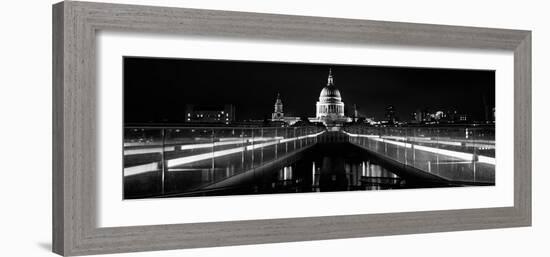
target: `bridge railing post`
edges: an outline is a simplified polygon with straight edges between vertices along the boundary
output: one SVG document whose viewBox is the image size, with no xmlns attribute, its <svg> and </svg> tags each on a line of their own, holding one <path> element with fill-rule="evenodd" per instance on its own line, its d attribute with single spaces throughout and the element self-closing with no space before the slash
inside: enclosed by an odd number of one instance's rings
<svg viewBox="0 0 550 257">
<path fill-rule="evenodd" d="M 304 143 L 304 139 L 302 139 L 304 138 L 300 139 L 300 149 L 302 149 Z M 300 136 L 301 138 L 304 134 L 304 128 L 300 128 Z"/>
<path fill-rule="evenodd" d="M 296 128 L 293 128 L 293 139 L 294 137 L 293 143 L 294 141 L 293 146 L 294 144 L 293 149 L 294 150 L 296 150 Z"/>
<path fill-rule="evenodd" d="M 473 155 L 472 159 L 473 171 L 473 182 L 476 182 L 476 167 L 478 158 L 477 143 L 476 145 L 477 137 L 477 131 L 474 127 L 474 129 L 472 129 L 472 139 Z"/>
<path fill-rule="evenodd" d="M 278 157 L 278 138 L 277 140 L 278 132 L 277 134 L 278 128 L 275 128 L 274 137 L 276 142 L 275 147 L 275 159 L 279 158 Z"/>
<path fill-rule="evenodd" d="M 284 129 L 285 133 L 284 139 L 285 137 L 285 139 L 289 138 L 288 128 L 285 127 Z M 285 152 L 288 153 L 288 141 L 285 140 Z"/>
<path fill-rule="evenodd" d="M 215 150 L 216 152 L 215 143 L 215 133 L 214 129 L 210 129 L 210 134 L 211 150 L 212 154 L 211 159 L 211 170 L 210 174 L 212 175 L 212 179 L 216 176 L 214 175 L 215 169 Z"/>
<path fill-rule="evenodd" d="M 164 195 L 165 193 L 165 189 L 166 171 L 166 163 L 165 156 L 166 136 L 166 129 L 162 127 L 161 132 L 162 141 L 161 146 L 161 194 Z"/>
<path fill-rule="evenodd" d="M 264 155 L 264 151 L 262 146 L 260 149 L 260 165 L 263 165 Z M 260 130 L 260 135 L 263 140 L 264 134 L 264 130 L 262 127 Z"/>
<path fill-rule="evenodd" d="M 404 131 L 404 135 L 405 138 L 404 143 L 405 148 L 404 155 L 405 165 L 407 165 L 409 161 L 408 162 L 409 152 L 408 154 L 409 149 L 408 146 L 412 143 L 410 137 L 410 128 L 405 128 Z"/>
<path fill-rule="evenodd" d="M 255 151 L 254 147 L 255 143 L 255 129 L 251 129 L 251 168 L 254 169 L 255 165 L 254 166 Z"/>
</svg>

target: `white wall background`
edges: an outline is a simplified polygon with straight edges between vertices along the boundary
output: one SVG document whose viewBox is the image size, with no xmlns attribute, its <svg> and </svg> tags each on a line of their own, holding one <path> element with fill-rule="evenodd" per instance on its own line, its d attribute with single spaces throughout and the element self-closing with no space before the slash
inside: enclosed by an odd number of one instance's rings
<svg viewBox="0 0 550 257">
<path fill-rule="evenodd" d="M 549 8 L 544 1 L 486 1 L 464 0 L 460 1 L 400 0 L 373 1 L 357 0 L 320 1 L 308 0 L 212 0 L 174 1 L 156 1 L 158 5 L 173 5 L 196 8 L 305 15 L 458 25 L 526 29 L 533 30 L 533 228 L 520 228 L 350 239 L 199 249 L 126 254 L 116 256 L 330 256 L 349 254 L 355 256 L 473 256 L 550 256 L 547 245 L 550 234 L 550 191 L 548 167 L 546 163 L 549 141 L 547 134 L 550 118 L 546 116 L 549 106 L 550 80 L 548 75 L 550 51 L 550 28 L 548 14 Z M 0 205 L 0 256 L 55 256 L 50 252 L 51 242 L 51 5 L 55 1 L 27 0 L 6 2 L 1 5 L 0 21 L 0 174 Z M 127 0 L 125 2 L 144 3 L 148 0 Z"/>
</svg>

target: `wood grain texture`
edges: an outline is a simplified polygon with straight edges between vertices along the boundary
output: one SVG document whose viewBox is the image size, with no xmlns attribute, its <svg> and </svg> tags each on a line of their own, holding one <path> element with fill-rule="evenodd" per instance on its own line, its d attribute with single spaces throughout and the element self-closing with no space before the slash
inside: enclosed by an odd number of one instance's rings
<svg viewBox="0 0 550 257">
<path fill-rule="evenodd" d="M 63 69 L 64 50 L 63 46 L 64 40 L 64 5 L 61 3 L 53 6 L 53 10 L 52 14 L 53 20 L 53 27 L 52 50 L 53 54 L 52 63 L 53 70 L 52 83 L 52 108 L 53 112 L 52 119 L 52 151 L 53 155 L 52 162 L 52 221 L 53 226 L 52 233 L 53 242 L 52 246 L 53 252 L 63 253 L 63 247 L 66 243 L 64 233 L 65 233 L 64 222 L 64 204 L 63 197 L 64 197 L 63 154 L 64 150 L 63 145 L 64 135 L 63 122 L 63 89 L 64 67 Z"/>
<path fill-rule="evenodd" d="M 527 31 L 374 21 L 234 12 L 66 1 L 53 6 L 53 227 L 53 251 L 62 255 L 77 255 L 265 243 L 403 234 L 529 226 L 531 222 L 531 34 Z M 97 147 L 96 142 L 97 112 L 95 36 L 98 30 L 162 33 L 184 35 L 266 40 L 281 40 L 293 42 L 340 43 L 355 45 L 377 44 L 445 48 L 461 48 L 514 51 L 515 119 L 514 206 L 510 207 L 380 214 L 338 216 L 182 224 L 105 228 L 98 228 L 96 224 L 96 180 Z"/>
<path fill-rule="evenodd" d="M 526 225 L 531 225 L 532 212 L 531 199 L 532 172 L 531 171 L 531 152 L 532 148 L 531 141 L 531 122 L 532 124 L 531 99 L 531 34 L 530 32 L 525 35 L 524 40 L 518 45 L 514 52 L 514 141 L 514 185 L 515 189 L 514 194 L 514 203 L 515 207 L 520 213 L 519 217 L 523 218 Z"/>
</svg>

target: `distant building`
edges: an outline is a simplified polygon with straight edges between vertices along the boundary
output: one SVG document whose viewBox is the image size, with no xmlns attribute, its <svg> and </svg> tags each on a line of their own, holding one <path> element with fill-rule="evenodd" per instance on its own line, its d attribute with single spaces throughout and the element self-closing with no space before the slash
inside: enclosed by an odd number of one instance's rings
<svg viewBox="0 0 550 257">
<path fill-rule="evenodd" d="M 397 121 L 396 113 L 395 109 L 393 105 L 390 105 L 386 108 L 385 113 L 385 120 L 390 124 L 395 124 Z"/>
<path fill-rule="evenodd" d="M 460 114 L 459 117 L 459 122 L 462 123 L 466 123 L 470 121 L 470 119 L 469 115 L 465 114 Z"/>
<path fill-rule="evenodd" d="M 319 99 L 316 104 L 316 117 L 308 119 L 312 122 L 321 122 L 330 130 L 339 130 L 343 123 L 351 121 L 351 118 L 346 117 L 344 113 L 344 103 L 342 100 L 340 92 L 335 86 L 333 76 L 330 69 L 327 81 L 327 85 L 322 89 L 320 94 Z"/>
<path fill-rule="evenodd" d="M 457 122 L 458 118 L 459 114 L 458 116 L 458 111 L 454 110 L 450 111 L 448 111 L 446 117 L 447 123 L 453 123 Z"/>
<path fill-rule="evenodd" d="M 442 111 L 436 111 L 434 115 L 434 119 L 437 121 L 438 121 L 442 120 L 446 118 L 446 113 Z"/>
<path fill-rule="evenodd" d="M 300 121 L 300 118 L 298 117 L 285 116 L 283 110 L 283 104 L 279 93 L 277 96 L 274 106 L 274 112 L 272 113 L 272 117 L 271 121 L 274 122 L 282 122 L 287 125 L 290 126 L 294 125 L 296 122 Z"/>
<path fill-rule="evenodd" d="M 424 110 L 419 109 L 413 113 L 411 113 L 411 119 L 410 123 L 415 124 L 445 124 L 462 123 L 466 123 L 471 122 L 471 116 L 465 113 L 460 113 L 456 110 L 441 110 L 433 112 L 429 111 L 429 108 L 422 109 Z"/>
<path fill-rule="evenodd" d="M 411 114 L 411 123 L 416 123 L 418 124 L 423 122 L 423 113 L 421 109 L 417 109 L 414 113 Z"/>
<path fill-rule="evenodd" d="M 219 105 L 203 105 L 187 104 L 185 108 L 185 122 L 200 123 L 223 123 L 227 124 L 231 123 L 235 121 L 235 106 L 231 104 Z"/>
<path fill-rule="evenodd" d="M 275 101 L 274 107 L 274 111 L 272 114 L 272 121 L 282 121 L 284 117 L 283 108 L 283 104 L 280 98 L 280 94 L 277 94 L 276 103 Z"/>
<path fill-rule="evenodd" d="M 353 107 L 353 113 L 351 117 L 350 117 L 352 122 L 364 122 L 366 121 L 366 117 L 365 116 L 360 114 L 359 110 L 356 104 L 354 104 Z"/>
</svg>

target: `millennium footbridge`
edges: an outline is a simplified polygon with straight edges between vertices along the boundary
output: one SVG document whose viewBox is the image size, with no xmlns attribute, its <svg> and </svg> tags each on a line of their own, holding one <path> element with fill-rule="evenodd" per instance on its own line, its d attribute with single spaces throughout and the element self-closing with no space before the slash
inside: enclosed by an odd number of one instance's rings
<svg viewBox="0 0 550 257">
<path fill-rule="evenodd" d="M 495 185 L 495 140 L 494 127 L 472 126 L 448 127 L 384 127 L 354 126 L 344 127 L 338 131 L 329 131 L 322 127 L 125 127 L 124 158 L 124 195 L 126 199 L 134 198 L 234 194 L 389 189 L 423 187 L 484 185 Z"/>
</svg>

